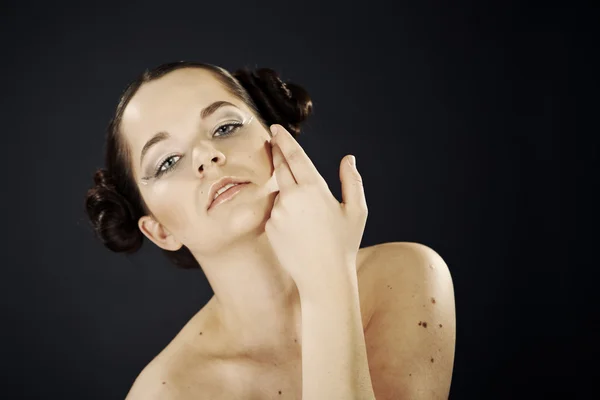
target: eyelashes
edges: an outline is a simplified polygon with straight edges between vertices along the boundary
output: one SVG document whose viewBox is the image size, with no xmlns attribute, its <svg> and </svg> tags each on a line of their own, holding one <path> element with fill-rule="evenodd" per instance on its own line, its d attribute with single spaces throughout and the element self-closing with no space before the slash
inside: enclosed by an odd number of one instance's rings
<svg viewBox="0 0 600 400">
<path fill-rule="evenodd" d="M 236 122 L 226 124 L 222 125 L 217 128 L 216 132 L 220 132 L 220 129 L 226 127 L 232 127 L 232 129 L 226 131 L 221 135 L 217 136 L 220 137 L 229 135 L 244 125 L 242 124 L 244 123 Z"/>
<path fill-rule="evenodd" d="M 166 165 L 169 165 L 170 160 L 177 159 L 181 159 L 183 156 L 175 155 L 169 155 L 159 163 L 157 167 L 154 171 L 152 175 L 154 178 L 158 178 L 169 172 L 175 170 L 177 165 L 177 161 L 170 163 L 169 167 L 165 169 L 162 168 Z M 238 122 L 233 122 L 231 123 L 223 124 L 217 128 L 213 137 L 222 138 L 230 135 L 235 132 L 245 124 Z M 223 132 L 222 128 L 227 128 Z"/>
<path fill-rule="evenodd" d="M 153 175 L 154 178 L 157 178 L 170 171 L 173 169 L 172 164 L 169 168 L 165 169 L 163 169 L 164 166 L 168 164 L 169 161 L 174 159 L 176 158 L 180 159 L 182 157 L 177 155 L 171 155 L 173 156 L 169 156 L 162 162 L 161 162 L 154 172 Z"/>
</svg>

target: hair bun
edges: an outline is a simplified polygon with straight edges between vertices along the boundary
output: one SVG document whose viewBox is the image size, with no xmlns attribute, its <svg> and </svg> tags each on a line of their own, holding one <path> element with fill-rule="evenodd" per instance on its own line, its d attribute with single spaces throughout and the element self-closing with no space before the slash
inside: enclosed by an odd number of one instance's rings
<svg viewBox="0 0 600 400">
<path fill-rule="evenodd" d="M 107 187 L 111 186 L 114 187 L 114 184 L 112 183 L 110 175 L 106 169 L 100 168 L 95 173 L 93 179 L 96 186 L 102 186 Z"/>
<path fill-rule="evenodd" d="M 247 91 L 256 105 L 260 114 L 268 125 L 276 123 L 283 126 L 295 136 L 299 135 L 301 123 L 305 121 L 312 112 L 312 101 L 307 91 L 298 85 L 288 82 L 283 82 L 274 70 L 266 68 L 262 68 L 253 72 L 247 69 L 240 69 L 233 73 L 233 75 Z"/>
<path fill-rule="evenodd" d="M 115 252 L 124 252 L 131 253 L 137 251 L 141 246 L 143 242 L 143 236 L 137 225 L 137 221 L 134 220 L 131 206 L 127 200 L 116 191 L 115 186 L 108 172 L 104 169 L 98 169 L 94 175 L 95 186 L 88 190 L 86 198 L 86 209 L 90 220 L 97 235 L 106 247 Z"/>
</svg>

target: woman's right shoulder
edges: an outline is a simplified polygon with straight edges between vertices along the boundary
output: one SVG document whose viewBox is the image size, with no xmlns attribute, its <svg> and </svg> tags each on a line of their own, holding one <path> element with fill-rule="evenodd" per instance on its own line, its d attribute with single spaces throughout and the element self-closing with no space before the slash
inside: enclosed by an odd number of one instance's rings
<svg viewBox="0 0 600 400">
<path fill-rule="evenodd" d="M 221 380 L 217 379 L 218 371 L 204 349 L 189 341 L 189 336 L 184 332 L 189 329 L 185 329 L 139 373 L 125 400 L 162 400 L 175 399 L 179 400 L 192 399 L 215 398 L 215 391 L 222 390 L 215 385 Z"/>
<path fill-rule="evenodd" d="M 188 322 L 175 338 L 142 370 L 134 382 L 125 400 L 183 399 L 197 399 L 208 398 L 205 394 L 213 390 L 215 379 L 214 369 L 210 360 L 206 355 L 206 349 L 194 341 L 199 331 L 204 330 L 206 312 L 200 312 Z"/>
<path fill-rule="evenodd" d="M 125 400 L 166 400 L 175 399 L 179 400 L 192 399 L 207 399 L 214 394 L 214 384 L 215 380 L 209 369 L 204 366 L 196 360 L 191 364 L 188 362 L 185 363 L 173 362 L 166 363 L 163 359 L 155 359 L 143 369 L 134 382 Z"/>
<path fill-rule="evenodd" d="M 126 400 L 140 400 L 145 399 L 149 400 L 168 399 L 174 399 L 176 395 L 173 391 L 172 385 L 167 386 L 166 382 L 167 382 L 168 373 L 162 365 L 154 360 L 143 369 L 134 382 L 129 392 L 126 397 Z"/>
</svg>

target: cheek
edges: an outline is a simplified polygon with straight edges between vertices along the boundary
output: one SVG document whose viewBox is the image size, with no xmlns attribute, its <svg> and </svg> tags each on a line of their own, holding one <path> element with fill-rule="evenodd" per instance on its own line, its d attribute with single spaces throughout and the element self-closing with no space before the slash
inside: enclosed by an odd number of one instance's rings
<svg viewBox="0 0 600 400">
<path fill-rule="evenodd" d="M 148 206 L 157 219 L 170 231 L 175 232 L 182 230 L 189 224 L 190 218 L 190 201 L 183 200 L 190 197 L 189 188 L 186 192 L 183 184 L 178 184 L 174 182 L 157 182 L 154 186 L 145 196 L 145 200 Z"/>
<path fill-rule="evenodd" d="M 269 138 L 262 135 L 256 135 L 250 140 L 244 143 L 244 147 L 240 149 L 240 153 L 246 158 L 247 165 L 251 168 L 253 173 L 262 180 L 265 181 L 271 176 L 274 170 L 272 158 L 272 153 Z"/>
</svg>

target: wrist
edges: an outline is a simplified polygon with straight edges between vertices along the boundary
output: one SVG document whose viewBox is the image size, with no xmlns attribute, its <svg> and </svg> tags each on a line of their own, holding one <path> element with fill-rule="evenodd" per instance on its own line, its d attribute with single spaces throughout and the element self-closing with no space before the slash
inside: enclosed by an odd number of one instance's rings
<svg viewBox="0 0 600 400">
<path fill-rule="evenodd" d="M 332 302 L 335 303 L 341 302 L 342 304 L 346 303 L 347 296 L 358 296 L 358 281 L 356 272 L 354 268 L 346 268 L 341 272 L 330 274 L 323 273 L 311 281 L 300 283 L 296 282 L 300 298 L 303 305 L 309 306 L 313 304 L 317 306 Z"/>
</svg>

